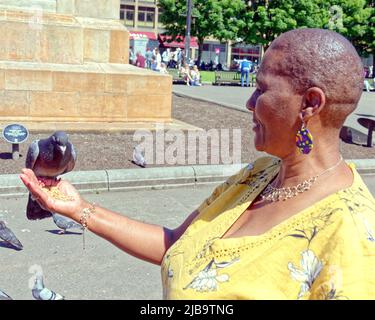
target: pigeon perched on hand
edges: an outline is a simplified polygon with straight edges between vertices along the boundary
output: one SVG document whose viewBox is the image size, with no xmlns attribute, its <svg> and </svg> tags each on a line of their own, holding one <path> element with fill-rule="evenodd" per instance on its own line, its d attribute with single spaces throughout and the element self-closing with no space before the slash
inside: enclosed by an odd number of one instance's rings
<svg viewBox="0 0 375 320">
<path fill-rule="evenodd" d="M 142 153 L 136 145 L 133 150 L 133 163 L 141 167 L 145 168 L 146 166 L 146 162 Z"/>
<path fill-rule="evenodd" d="M 4 240 L 7 243 L 11 244 L 11 245 L 19 250 L 23 249 L 23 245 L 21 243 L 17 238 L 13 232 L 7 227 L 3 221 L 0 221 L 0 239 Z"/>
<path fill-rule="evenodd" d="M 37 300 L 64 300 L 63 296 L 47 288 L 45 288 L 43 280 L 43 275 L 41 274 L 36 274 L 35 277 L 34 287 L 32 289 L 32 293 L 33 297 Z"/>
<path fill-rule="evenodd" d="M 52 213 L 54 223 L 61 229 L 62 229 L 59 233 L 59 234 L 63 234 L 67 231 L 65 230 L 77 228 L 83 230 L 83 229 L 82 225 L 77 223 L 71 219 L 68 218 L 56 213 Z"/>
<path fill-rule="evenodd" d="M 73 146 L 69 141 L 66 133 L 62 131 L 58 131 L 48 138 L 34 141 L 29 147 L 26 159 L 26 168 L 33 170 L 38 179 L 40 178 L 57 179 L 58 176 L 73 170 L 76 159 L 76 153 Z M 27 218 L 30 220 L 34 220 L 46 218 L 51 216 L 51 212 L 47 211 L 40 207 L 38 203 L 32 198 L 30 193 L 27 208 Z"/>
<path fill-rule="evenodd" d="M 2 291 L 0 289 L 0 300 L 13 300 L 11 297 Z"/>
</svg>

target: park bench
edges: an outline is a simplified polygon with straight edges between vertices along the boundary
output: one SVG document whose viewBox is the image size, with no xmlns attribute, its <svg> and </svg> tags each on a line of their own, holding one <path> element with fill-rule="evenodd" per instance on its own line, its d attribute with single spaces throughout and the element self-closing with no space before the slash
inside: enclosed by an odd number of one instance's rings
<svg viewBox="0 0 375 320">
<path fill-rule="evenodd" d="M 241 85 L 241 72 L 237 71 L 215 71 L 215 80 L 212 85 L 231 84 Z M 251 86 L 255 85 L 255 74 L 250 73 L 249 76 L 249 82 Z"/>
<path fill-rule="evenodd" d="M 375 131 L 375 120 L 367 118 L 359 118 L 357 121 L 363 126 L 367 128 L 368 130 L 367 143 L 367 147 L 372 147 L 372 139 L 373 131 Z"/>
<path fill-rule="evenodd" d="M 184 79 L 181 75 L 178 69 L 170 68 L 167 69 L 169 76 L 170 74 L 173 78 L 173 83 L 185 83 Z"/>
</svg>

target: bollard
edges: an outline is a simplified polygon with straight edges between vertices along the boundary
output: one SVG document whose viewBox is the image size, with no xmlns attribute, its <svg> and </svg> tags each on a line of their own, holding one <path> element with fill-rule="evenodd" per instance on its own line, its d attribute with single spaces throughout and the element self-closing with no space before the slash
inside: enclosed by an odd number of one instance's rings
<svg viewBox="0 0 375 320">
<path fill-rule="evenodd" d="M 25 141 L 26 141 L 29 135 L 29 133 L 27 129 L 23 126 L 18 124 L 10 124 L 12 125 L 7 125 L 3 130 L 2 134 L 4 139 L 9 143 L 12 145 L 12 159 L 16 161 L 20 158 L 19 145 Z"/>
</svg>

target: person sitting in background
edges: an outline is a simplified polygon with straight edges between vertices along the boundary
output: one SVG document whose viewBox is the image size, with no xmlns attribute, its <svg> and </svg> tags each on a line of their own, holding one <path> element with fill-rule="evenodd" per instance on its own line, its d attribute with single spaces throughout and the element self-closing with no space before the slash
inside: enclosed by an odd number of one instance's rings
<svg viewBox="0 0 375 320">
<path fill-rule="evenodd" d="M 163 62 L 162 61 L 161 66 L 159 72 L 163 74 L 168 74 L 167 67 L 165 63 Z"/>
<path fill-rule="evenodd" d="M 145 57 L 141 54 L 142 53 L 138 51 L 136 55 L 136 60 L 135 64 L 136 66 L 141 68 L 145 68 L 146 61 Z"/>
<path fill-rule="evenodd" d="M 202 85 L 200 81 L 201 76 L 199 71 L 197 65 L 194 65 L 192 70 L 191 71 L 190 75 L 192 80 L 191 81 L 191 85 L 196 86 L 200 86 Z"/>
<path fill-rule="evenodd" d="M 179 69 L 180 74 L 183 78 L 186 83 L 187 86 L 190 86 L 192 82 L 191 73 L 190 74 L 190 69 L 187 63 L 185 63 L 182 67 L 181 65 L 180 71 Z"/>
<path fill-rule="evenodd" d="M 158 68 L 158 64 L 155 57 L 152 57 L 151 64 L 151 69 L 152 71 L 156 71 L 159 72 L 160 68 Z"/>
</svg>

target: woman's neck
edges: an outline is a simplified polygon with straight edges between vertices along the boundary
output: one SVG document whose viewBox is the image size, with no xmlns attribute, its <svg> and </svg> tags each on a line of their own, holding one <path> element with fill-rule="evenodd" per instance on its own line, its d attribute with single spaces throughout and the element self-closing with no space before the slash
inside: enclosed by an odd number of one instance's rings
<svg viewBox="0 0 375 320">
<path fill-rule="evenodd" d="M 272 185 L 277 188 L 294 186 L 305 180 L 321 174 L 325 171 L 324 175 L 331 176 L 335 171 L 339 171 L 346 167 L 347 167 L 341 157 L 339 150 L 332 150 L 323 154 L 319 153 L 316 149 L 315 151 L 308 155 L 291 155 L 282 159 L 280 170 L 278 175 Z M 328 168 L 333 168 L 326 172 L 325 172 Z"/>
</svg>

